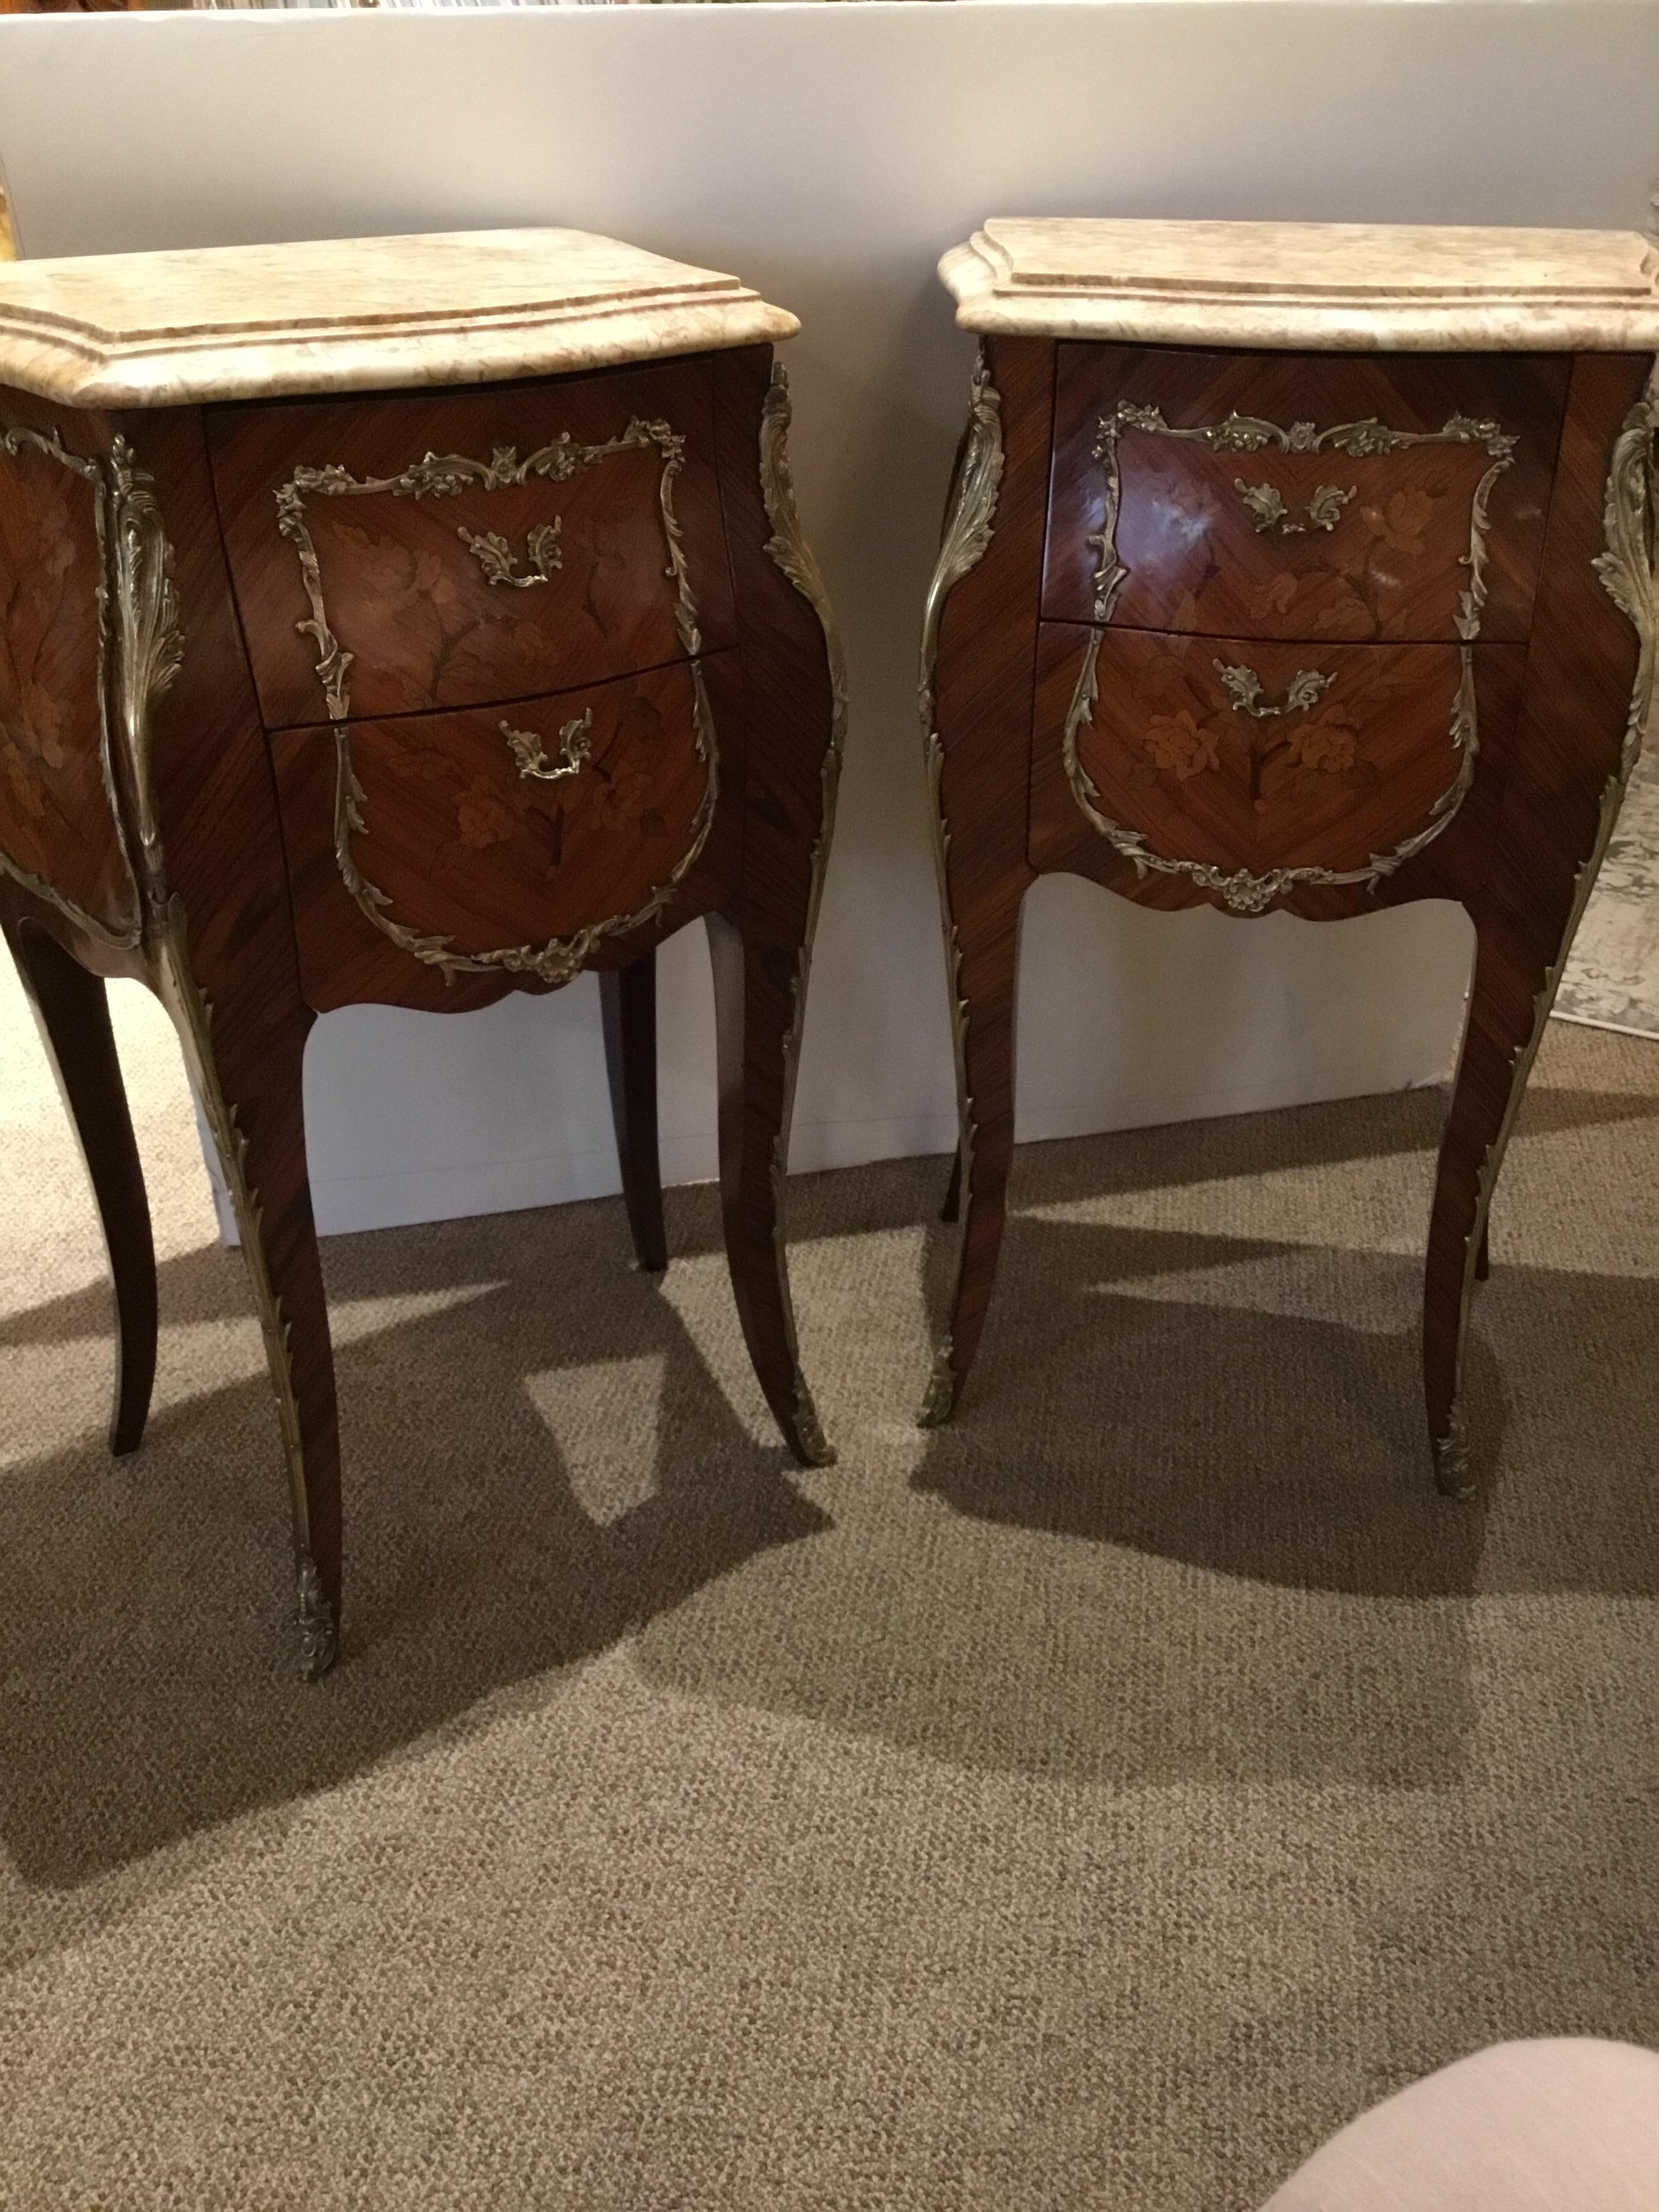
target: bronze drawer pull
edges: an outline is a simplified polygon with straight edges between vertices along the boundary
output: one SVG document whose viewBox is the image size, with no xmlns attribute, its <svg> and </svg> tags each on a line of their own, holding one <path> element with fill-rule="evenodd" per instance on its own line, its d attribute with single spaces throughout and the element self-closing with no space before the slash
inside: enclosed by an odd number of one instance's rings
<svg viewBox="0 0 1659 2212">
<path fill-rule="evenodd" d="M 1331 483 L 1318 485 L 1306 505 L 1306 520 L 1296 519 L 1276 488 L 1267 483 L 1249 483 L 1237 477 L 1234 482 L 1257 533 L 1285 535 L 1302 534 L 1310 530 L 1327 532 L 1335 529 L 1344 507 L 1357 495 L 1357 487 L 1342 488 Z"/>
<path fill-rule="evenodd" d="M 515 557 L 507 539 L 498 532 L 473 533 L 458 525 L 457 534 L 483 568 L 489 584 L 525 589 L 546 582 L 562 562 L 558 540 L 562 522 L 556 517 L 552 522 L 538 526 L 528 532 L 525 554 L 532 572 L 522 575 L 514 573 Z"/>
<path fill-rule="evenodd" d="M 1313 670 L 1297 671 L 1279 702 L 1266 701 L 1260 676 L 1248 666 L 1225 664 L 1218 659 L 1214 663 L 1235 711 L 1259 719 L 1308 710 L 1315 705 L 1334 681 L 1334 677 Z"/>
<path fill-rule="evenodd" d="M 520 776 L 553 781 L 576 775 L 590 755 L 592 742 L 592 710 L 589 708 L 580 716 L 562 724 L 559 732 L 560 750 L 556 762 L 549 762 L 539 734 L 514 728 L 505 719 L 498 725 L 514 755 Z"/>
</svg>

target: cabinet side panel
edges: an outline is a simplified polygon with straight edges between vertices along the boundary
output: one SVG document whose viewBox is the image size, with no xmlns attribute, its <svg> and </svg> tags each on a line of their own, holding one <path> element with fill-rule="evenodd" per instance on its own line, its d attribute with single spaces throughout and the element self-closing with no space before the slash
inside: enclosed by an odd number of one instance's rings
<svg viewBox="0 0 1659 2212">
<path fill-rule="evenodd" d="M 1575 360 L 1547 529 L 1536 616 L 1529 644 L 1518 738 L 1506 792 L 1490 894 L 1504 927 L 1550 965 L 1556 957 L 1585 864 L 1598 848 L 1609 782 L 1620 773 L 1639 647 L 1632 622 L 1615 603 L 1595 564 L 1607 550 L 1607 490 L 1614 445 L 1629 413 L 1640 399 L 1653 363 L 1647 356 L 1583 356 Z"/>
<path fill-rule="evenodd" d="M 104 675 L 108 617 L 105 594 L 100 418 L 78 416 L 0 390 L 0 873 L 107 948 L 134 946 L 139 933 L 142 910 L 125 843 L 105 723 Z"/>
<path fill-rule="evenodd" d="M 830 656 L 819 615 L 769 549 L 777 540 L 762 479 L 762 428 L 772 370 L 771 349 L 756 346 L 720 357 L 715 364 L 716 441 L 722 509 L 732 576 L 748 744 L 742 902 L 749 937 L 789 948 L 791 979 L 794 952 L 807 937 L 814 890 L 813 850 L 828 830 L 840 757 L 834 750 L 836 714 Z"/>
</svg>

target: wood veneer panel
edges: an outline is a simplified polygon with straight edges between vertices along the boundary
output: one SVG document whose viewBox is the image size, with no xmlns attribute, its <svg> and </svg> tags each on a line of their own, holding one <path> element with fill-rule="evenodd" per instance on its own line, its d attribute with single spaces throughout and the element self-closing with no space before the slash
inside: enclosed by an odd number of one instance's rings
<svg viewBox="0 0 1659 2212">
<path fill-rule="evenodd" d="M 505 948 L 538 947 L 640 907 L 686 854 L 706 780 L 692 740 L 693 689 L 690 669 L 683 664 L 503 708 L 350 724 L 349 761 L 363 799 L 349 849 L 362 879 L 387 898 L 382 911 L 393 924 L 474 957 Z M 273 732 L 272 740 L 307 1001 L 319 1011 L 364 1001 L 453 1012 L 491 1002 L 508 990 L 558 988 L 560 981 L 503 965 L 446 974 L 377 928 L 343 878 L 335 848 L 340 763 L 335 726 Z M 743 715 L 736 654 L 729 650 L 703 660 L 718 776 L 715 812 L 700 854 L 661 912 L 634 931 L 601 939 L 578 966 L 616 967 L 727 894 L 737 877 L 744 811 Z M 521 776 L 501 723 L 539 734 L 556 757 L 560 728 L 589 715 L 592 755 L 575 776 L 554 782 Z"/>
<path fill-rule="evenodd" d="M 832 1458 L 799 1364 L 787 1274 L 783 1213 L 790 1121 L 811 946 L 841 763 L 835 683 L 821 609 L 779 562 L 793 521 L 792 487 L 774 471 L 769 513 L 762 479 L 762 428 L 780 396 L 770 394 L 770 349 L 754 347 L 726 355 L 716 363 L 715 405 L 722 501 L 733 576 L 747 744 L 742 870 L 731 896 L 709 923 L 716 996 L 722 1211 L 734 1293 L 747 1344 L 769 1404 L 798 1458 L 809 1464 Z"/>
<path fill-rule="evenodd" d="M 988 340 L 983 355 L 999 411 L 1002 465 L 988 546 L 944 601 L 933 675 L 939 808 L 948 830 L 941 859 L 947 933 L 947 983 L 957 1014 L 967 1154 L 961 1250 L 948 1336 L 935 1370 L 925 1418 L 944 1419 L 974 1358 L 989 1300 L 1004 1226 L 1014 1124 L 1014 1025 L 1020 905 L 1035 873 L 1028 853 L 1030 742 L 1053 404 L 1054 347 L 1041 338 Z"/>
<path fill-rule="evenodd" d="M 1118 559 L 1127 569 L 1110 619 L 1128 627 L 1264 638 L 1414 641 L 1456 638 L 1460 597 L 1468 586 L 1472 502 L 1492 458 L 1483 443 L 1419 445 L 1358 458 L 1340 451 L 1209 450 L 1204 444 L 1125 428 L 1116 441 L 1121 495 L 1115 535 Z M 1102 422 L 1121 404 L 1158 409 L 1174 430 L 1221 424 L 1233 412 L 1279 426 L 1310 424 L 1317 433 L 1376 417 L 1389 429 L 1420 435 L 1440 432 L 1454 416 L 1492 421 L 1516 441 L 1513 460 L 1491 485 L 1482 639 L 1516 641 L 1527 635 L 1569 363 L 1559 356 L 1275 356 L 1064 344 L 1059 348 L 1052 509 L 1043 605 L 1049 616 L 1086 620 L 1095 612 L 1097 537 L 1109 520 L 1108 476 L 1098 458 Z M 1270 484 L 1302 528 L 1291 535 L 1255 530 L 1237 483 Z M 1347 495 L 1329 532 L 1310 524 L 1308 505 L 1322 484 Z"/>
<path fill-rule="evenodd" d="M 332 1660 L 340 1587 L 341 1528 L 337 1419 L 327 1316 L 308 1185 L 301 1085 L 304 1044 L 313 1018 L 302 998 L 271 769 L 234 611 L 201 416 L 197 410 L 155 410 L 119 419 L 140 466 L 150 473 L 172 556 L 186 643 L 176 679 L 150 709 L 150 769 L 169 904 L 167 925 L 198 1000 L 196 1043 L 222 1093 L 234 1156 L 224 1162 L 228 1179 L 248 1194 L 242 1224 L 246 1258 L 269 1286 L 262 1317 L 289 1447 L 295 1491 L 295 1539 L 307 1623 L 307 1664 L 314 1668 Z M 188 1012 L 171 993 L 176 1018 Z"/>
<path fill-rule="evenodd" d="M 97 447 L 96 425 L 0 388 L 0 871 L 50 886 L 113 936 L 132 936 L 139 922 L 138 896 L 106 777 L 100 685 L 101 559 L 96 486 L 82 471 L 45 448 L 52 445 L 77 460 Z"/>
<path fill-rule="evenodd" d="M 665 452 L 650 440 L 558 475 L 450 493 L 329 494 L 300 486 L 330 631 L 352 659 L 343 676 L 353 714 L 373 717 L 529 697 L 683 658 L 661 502 Z M 298 546 L 279 532 L 277 495 L 300 469 L 339 468 L 356 482 L 397 478 L 433 457 L 462 456 L 484 467 L 510 449 L 519 462 L 562 440 L 590 450 L 627 437 L 633 423 L 684 440 L 682 465 L 670 471 L 670 494 L 705 647 L 730 641 L 730 588 L 713 471 L 710 367 L 696 358 L 643 369 L 460 394 L 372 395 L 346 402 L 289 403 L 210 410 L 215 477 L 240 613 L 266 721 L 273 727 L 311 724 L 329 713 Z M 543 544 L 546 574 L 532 583 L 498 582 L 462 536 L 498 540 L 520 580 L 538 574 L 532 532 L 557 532 Z"/>
<path fill-rule="evenodd" d="M 1494 1186 L 1553 993 L 1616 806 L 1639 649 L 1634 629 L 1607 592 L 1595 565 L 1606 548 L 1606 489 L 1615 441 L 1653 367 L 1650 356 L 1585 356 L 1574 362 L 1524 690 L 1486 881 L 1474 904 L 1478 951 L 1463 1042 L 1437 1172 L 1425 1272 L 1424 1357 L 1428 1418 L 1446 1480 L 1461 1484 L 1467 1473 L 1459 1396 L 1472 1284 Z"/>
<path fill-rule="evenodd" d="M 1081 866 L 1139 902 L 1166 907 L 1227 901 L 1187 875 L 1135 870 L 1091 818 L 1088 807 L 1162 858 L 1260 878 L 1285 867 L 1353 872 L 1401 848 L 1445 813 L 1444 837 L 1477 797 L 1490 820 L 1490 790 L 1512 734 L 1525 653 L 1514 646 L 1473 648 L 1474 750 L 1462 799 L 1442 806 L 1463 779 L 1464 757 L 1454 732 L 1461 722 L 1462 653 L 1450 644 L 1308 647 L 1278 642 L 1183 638 L 1044 623 L 1040 639 L 1033 761 L 1031 855 L 1037 868 Z M 1332 680 L 1306 711 L 1251 715 L 1235 708 L 1219 669 L 1246 665 L 1260 678 L 1266 702 L 1280 702 L 1298 675 L 1310 667 Z M 1095 697 L 1076 735 L 1082 799 L 1066 770 L 1064 737 L 1090 641 L 1099 635 Z M 1309 896 L 1330 887 L 1303 884 L 1275 901 L 1304 911 Z"/>
</svg>

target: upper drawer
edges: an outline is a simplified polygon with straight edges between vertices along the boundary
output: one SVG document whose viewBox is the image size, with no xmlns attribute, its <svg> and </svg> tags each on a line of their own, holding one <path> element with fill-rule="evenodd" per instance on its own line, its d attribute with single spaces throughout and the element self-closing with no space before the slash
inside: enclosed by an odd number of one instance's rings
<svg viewBox="0 0 1659 2212">
<path fill-rule="evenodd" d="M 1528 631 L 1570 362 L 1565 356 L 1278 356 L 1065 344 L 1059 346 L 1054 461 L 1043 603 L 1045 614 L 1170 632 L 1312 641 L 1522 640 Z"/>
<path fill-rule="evenodd" d="M 413 395 L 214 410 L 209 428 L 216 487 L 239 608 L 265 720 L 276 726 L 490 703 L 603 680 L 683 657 L 692 638 L 712 648 L 731 635 L 730 586 L 714 471 L 711 390 L 707 362 L 691 359 L 653 368 L 440 397 Z"/>
</svg>

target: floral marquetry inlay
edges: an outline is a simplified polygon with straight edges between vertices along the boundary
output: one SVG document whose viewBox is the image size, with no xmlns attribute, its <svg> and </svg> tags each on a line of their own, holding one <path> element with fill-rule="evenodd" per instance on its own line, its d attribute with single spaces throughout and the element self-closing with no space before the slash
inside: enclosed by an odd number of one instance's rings
<svg viewBox="0 0 1659 2212">
<path fill-rule="evenodd" d="M 659 914 L 702 849 L 719 791 L 712 726 L 700 665 L 676 664 L 594 690 L 580 714 L 570 714 L 568 700 L 525 703 L 508 719 L 487 711 L 338 725 L 336 858 L 346 887 L 365 916 L 405 951 L 449 975 L 499 969 L 550 984 L 568 981 L 605 938 L 632 929 Z"/>
<path fill-rule="evenodd" d="M 614 501 L 586 501 L 568 540 L 563 511 L 526 522 L 520 550 L 502 530 L 454 526 L 470 563 L 459 568 L 434 540 L 421 541 L 398 527 L 332 517 L 324 532 L 316 503 L 338 501 L 423 502 L 520 492 L 539 484 L 562 488 L 621 458 L 648 454 L 658 462 L 653 496 L 663 549 L 659 576 L 671 596 L 680 647 L 694 653 L 700 645 L 696 611 L 674 507 L 673 485 L 684 464 L 685 439 L 666 422 L 635 417 L 613 438 L 584 442 L 566 430 L 521 457 L 515 446 L 496 445 L 487 458 L 428 453 L 392 475 L 357 476 L 339 463 L 299 466 L 275 494 L 277 531 L 295 546 L 310 613 L 296 626 L 315 641 L 319 678 L 330 718 L 343 720 L 352 712 L 351 672 L 361 656 L 374 663 L 382 684 L 400 666 L 410 696 L 375 699 L 381 709 L 416 710 L 462 690 L 536 689 L 552 626 L 574 614 L 605 630 L 595 589 L 608 570 L 622 577 L 630 564 L 620 538 L 624 509 L 638 506 L 637 488 L 620 480 Z M 582 571 L 560 609 L 519 618 L 477 604 L 476 581 L 521 592 L 549 585 L 565 570 L 568 546 Z M 345 615 L 334 611 L 342 592 L 350 594 Z"/>
<path fill-rule="evenodd" d="M 1092 452 L 1103 479 L 1103 525 L 1091 540 L 1096 552 L 1092 617 L 1216 631 L 1241 597 L 1256 620 L 1270 619 L 1286 634 L 1364 641 L 1412 633 L 1411 609 L 1425 592 L 1455 593 L 1449 626 L 1465 640 L 1478 635 L 1486 598 L 1486 544 L 1492 487 L 1513 464 L 1517 440 L 1494 421 L 1454 414 L 1435 432 L 1395 429 L 1375 416 L 1320 428 L 1307 420 L 1282 424 L 1236 412 L 1196 425 L 1171 424 L 1162 408 L 1124 399 L 1100 418 Z M 1228 464 L 1234 455 L 1282 456 L 1277 477 L 1245 478 Z M 1336 454 L 1353 465 L 1352 480 L 1337 483 L 1316 474 Z M 1189 577 L 1173 608 L 1157 602 L 1164 578 Z"/>
<path fill-rule="evenodd" d="M 109 495 L 100 465 L 68 452 L 53 434 L 0 427 L 0 872 L 46 899 L 102 943 L 131 946 L 141 935 L 140 902 L 113 780 L 105 689 L 110 645 L 105 556 Z"/>
<path fill-rule="evenodd" d="M 1472 664 L 1467 647 L 1333 647 L 1322 669 L 1296 668 L 1293 647 L 1252 646 L 1261 667 L 1214 655 L 1205 641 L 1111 631 L 1091 634 L 1081 653 L 1062 742 L 1073 798 L 1088 820 L 1137 870 L 1188 875 L 1237 912 L 1257 912 L 1297 884 L 1376 883 L 1440 834 L 1455 814 L 1470 784 L 1477 747 Z"/>
</svg>

